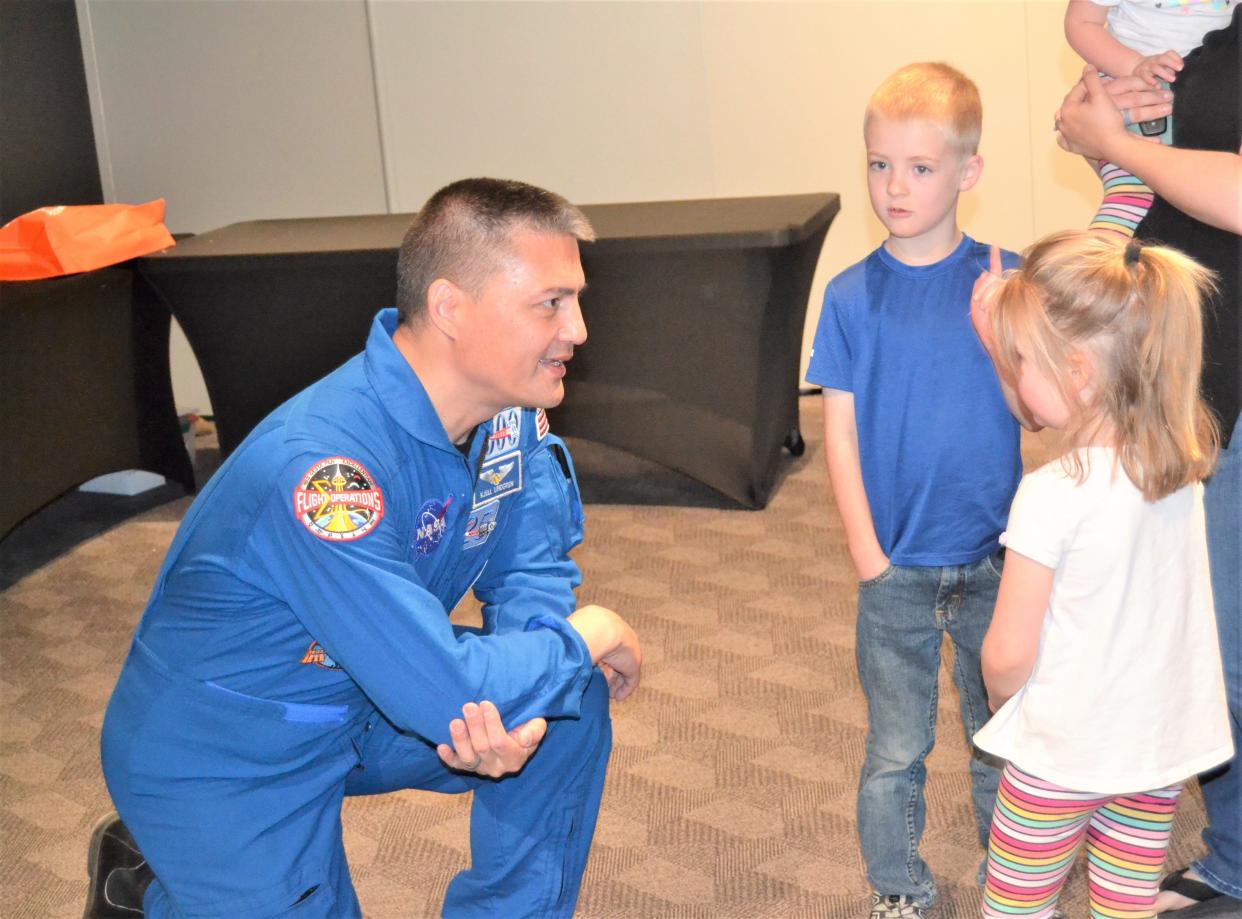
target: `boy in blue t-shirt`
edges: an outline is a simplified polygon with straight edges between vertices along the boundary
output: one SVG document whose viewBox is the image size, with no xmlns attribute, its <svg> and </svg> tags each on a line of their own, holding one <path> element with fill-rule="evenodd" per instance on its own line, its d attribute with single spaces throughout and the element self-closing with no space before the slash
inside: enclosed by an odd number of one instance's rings
<svg viewBox="0 0 1242 919">
<path fill-rule="evenodd" d="M 858 828 L 869 881 L 873 889 L 871 918 L 921 917 L 936 895 L 933 877 L 917 851 L 925 820 L 925 759 L 934 744 L 941 638 L 947 631 L 955 645 L 954 672 L 968 741 L 990 716 L 978 656 L 994 608 L 1001 567 L 998 539 L 1021 474 L 1016 398 L 999 381 L 969 317 L 972 285 L 989 266 L 989 248 L 962 234 L 956 219 L 958 194 L 975 186 L 984 163 L 976 153 L 981 129 L 981 103 L 974 83 L 944 64 L 914 64 L 897 71 L 882 84 L 868 104 L 864 124 L 871 206 L 890 234 L 882 246 L 835 278 L 827 287 L 806 379 L 823 387 L 826 455 L 831 483 L 859 583 L 855 660 L 868 707 L 869 732 L 857 803 Z M 979 839 L 985 848 L 999 771 L 975 751 L 970 767 Z M 1018 259 L 1007 252 L 1004 265 L 1012 268 Z"/>
</svg>

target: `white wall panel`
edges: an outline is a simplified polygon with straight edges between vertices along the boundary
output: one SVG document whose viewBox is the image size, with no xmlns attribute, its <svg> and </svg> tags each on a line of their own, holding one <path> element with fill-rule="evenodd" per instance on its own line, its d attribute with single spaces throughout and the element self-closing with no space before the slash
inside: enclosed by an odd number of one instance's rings
<svg viewBox="0 0 1242 919">
<path fill-rule="evenodd" d="M 580 203 L 713 196 L 712 157 L 708 127 L 710 102 L 705 92 L 697 3 L 408 3 L 379 1 L 371 9 L 377 77 L 394 212 L 417 209 L 432 191 L 451 180 L 473 174 L 516 178 L 546 186 Z"/>
<path fill-rule="evenodd" d="M 163 196 L 169 201 L 166 221 L 171 230 L 198 232 L 246 219 L 384 212 L 386 204 L 363 0 L 323 2 L 277 2 L 273 0 L 168 0 L 90 0 L 83 38 L 91 45 L 97 76 L 93 90 L 103 116 L 115 201 L 135 202 Z"/>
</svg>

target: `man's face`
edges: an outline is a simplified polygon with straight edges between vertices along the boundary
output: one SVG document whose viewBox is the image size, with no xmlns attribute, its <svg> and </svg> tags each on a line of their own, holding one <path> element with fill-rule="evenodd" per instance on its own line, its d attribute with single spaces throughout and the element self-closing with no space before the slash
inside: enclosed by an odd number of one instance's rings
<svg viewBox="0 0 1242 919">
<path fill-rule="evenodd" d="M 458 344 L 462 373 L 471 391 L 470 396 L 491 414 L 511 405 L 551 408 L 564 398 L 563 376 L 574 349 L 588 337 L 578 298 L 586 284 L 575 237 L 518 230 L 510 236 L 510 252 L 476 297 L 464 294 L 459 313 Z"/>
<path fill-rule="evenodd" d="M 874 211 L 890 234 L 901 239 L 912 239 L 956 231 L 955 205 L 959 192 L 972 186 L 977 176 L 976 162 L 981 162 L 977 156 L 964 158 L 948 144 L 943 129 L 932 122 L 895 120 L 874 115 L 866 126 L 865 139 L 867 148 L 869 197 Z"/>
</svg>

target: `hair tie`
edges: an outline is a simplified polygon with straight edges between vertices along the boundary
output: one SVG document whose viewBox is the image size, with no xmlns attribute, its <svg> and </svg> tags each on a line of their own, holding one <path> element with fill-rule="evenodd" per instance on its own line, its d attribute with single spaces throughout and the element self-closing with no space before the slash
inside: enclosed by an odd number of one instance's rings
<svg viewBox="0 0 1242 919">
<path fill-rule="evenodd" d="M 1124 263 L 1128 266 L 1133 266 L 1139 264 L 1140 260 L 1140 255 L 1143 244 L 1137 239 L 1132 238 L 1126 245 L 1124 253 Z"/>
</svg>

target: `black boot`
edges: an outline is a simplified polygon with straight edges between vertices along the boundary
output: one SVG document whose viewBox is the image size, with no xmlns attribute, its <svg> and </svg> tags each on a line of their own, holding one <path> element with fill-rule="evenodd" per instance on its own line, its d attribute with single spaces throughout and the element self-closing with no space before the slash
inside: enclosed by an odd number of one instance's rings
<svg viewBox="0 0 1242 919">
<path fill-rule="evenodd" d="M 143 901 L 146 890 L 154 876 L 138 846 L 115 811 L 100 820 L 93 829 L 88 854 L 88 874 L 90 879 L 84 919 L 133 919 L 143 916 Z"/>
</svg>

